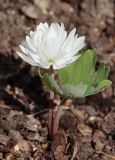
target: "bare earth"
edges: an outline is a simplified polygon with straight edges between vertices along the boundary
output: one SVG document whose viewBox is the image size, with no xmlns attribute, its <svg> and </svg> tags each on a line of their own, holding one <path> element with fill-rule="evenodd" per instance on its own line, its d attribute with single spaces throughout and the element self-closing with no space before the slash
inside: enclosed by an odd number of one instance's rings
<svg viewBox="0 0 115 160">
<path fill-rule="evenodd" d="M 41 0 L 0 0 L 0 160 L 115 160 L 115 10 L 115 0 Z M 78 35 L 85 35 L 86 37 L 87 44 L 86 48 L 97 48 L 97 64 L 103 62 L 110 66 L 111 72 L 110 70 L 109 78 L 112 82 L 112 86 L 99 94 L 85 98 L 72 101 L 68 101 L 63 111 L 60 122 L 60 129 L 53 142 L 52 146 L 49 138 L 47 126 L 48 122 L 48 112 L 49 92 L 47 88 L 43 86 L 41 81 L 34 67 L 30 66 L 19 58 L 16 53 L 18 46 L 29 32 L 31 30 L 38 24 L 45 21 L 49 23 L 57 21 L 64 23 L 68 31 L 75 27 L 77 28 Z M 60 101 L 59 97 L 55 97 L 55 101 L 56 105 Z"/>
</svg>

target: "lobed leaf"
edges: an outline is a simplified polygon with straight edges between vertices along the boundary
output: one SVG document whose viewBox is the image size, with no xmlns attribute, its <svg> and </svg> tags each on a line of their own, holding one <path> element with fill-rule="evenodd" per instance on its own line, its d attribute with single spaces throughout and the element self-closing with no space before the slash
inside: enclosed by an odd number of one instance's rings
<svg viewBox="0 0 115 160">
<path fill-rule="evenodd" d="M 96 53 L 95 49 L 93 50 L 87 50 L 86 52 L 82 53 L 79 59 L 70 65 L 69 65 L 66 67 L 57 71 L 59 80 L 59 85 L 54 78 L 46 74 L 43 76 L 41 78 L 45 84 L 46 84 L 57 94 L 66 98 L 76 98 L 83 97 L 98 93 L 107 87 L 111 85 L 111 81 L 107 80 L 107 77 L 109 72 L 109 68 L 103 64 L 102 63 L 96 71 L 95 67 L 96 57 Z"/>
<path fill-rule="evenodd" d="M 57 94 L 59 95 L 63 95 L 62 91 L 60 87 L 57 83 L 54 78 L 46 74 L 42 76 L 41 77 L 42 81 L 52 90 Z"/>
<path fill-rule="evenodd" d="M 65 95 L 69 95 L 72 97 L 73 94 L 73 97 L 82 97 L 98 93 L 99 92 L 110 85 L 111 85 L 111 81 L 107 80 L 106 81 L 109 72 L 109 68 L 103 64 L 100 65 L 97 71 L 95 68 L 96 57 L 96 53 L 95 49 L 93 50 L 88 50 L 82 54 L 80 58 L 75 62 L 65 68 L 62 69 L 58 71 L 58 75 L 59 77 L 60 83 L 63 89 L 63 92 L 67 94 Z M 79 85 L 82 84 L 82 86 Z"/>
</svg>

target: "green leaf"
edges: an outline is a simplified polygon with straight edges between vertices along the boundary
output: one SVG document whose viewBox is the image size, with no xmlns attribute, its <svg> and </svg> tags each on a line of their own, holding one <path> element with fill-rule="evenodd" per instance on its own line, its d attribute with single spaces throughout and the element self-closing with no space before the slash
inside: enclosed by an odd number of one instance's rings
<svg viewBox="0 0 115 160">
<path fill-rule="evenodd" d="M 87 90 L 84 95 L 85 96 L 87 96 L 98 93 L 105 89 L 105 88 L 110 86 L 112 83 L 112 82 L 108 80 L 104 80 L 102 81 L 95 87 L 88 86 L 90 87 L 88 88 L 87 89 Z"/>
<path fill-rule="evenodd" d="M 57 94 L 64 97 L 65 98 L 76 98 L 83 97 L 98 93 L 107 87 L 111 85 L 111 81 L 107 80 L 107 77 L 109 72 L 109 68 L 103 64 L 100 65 L 97 70 L 95 69 L 96 55 L 96 51 L 94 50 L 87 50 L 86 52 L 82 52 L 80 58 L 73 63 L 64 68 L 57 71 L 58 75 L 58 84 L 57 82 L 53 77 L 47 74 L 41 76 L 42 81 L 52 90 Z"/>
<path fill-rule="evenodd" d="M 105 64 L 101 64 L 97 71 L 92 75 L 93 80 L 91 81 L 95 84 L 96 84 L 103 80 L 107 78 L 109 71 L 109 67 L 105 66 Z"/>
<path fill-rule="evenodd" d="M 49 76 L 46 74 L 42 76 L 41 75 L 41 80 L 52 90 L 57 94 L 59 95 L 63 95 L 63 94 L 61 89 L 53 77 Z"/>
<path fill-rule="evenodd" d="M 84 93 L 85 94 L 87 87 L 88 86 L 81 83 L 79 85 L 75 86 L 69 85 L 71 84 L 66 84 L 62 86 L 63 92 L 64 97 L 73 98 L 83 97 Z"/>
<path fill-rule="evenodd" d="M 65 94 L 65 96 L 73 98 L 78 97 L 82 97 L 90 95 L 97 93 L 101 91 L 105 88 L 111 85 L 111 81 L 107 80 L 107 77 L 109 72 L 109 68 L 103 64 L 101 64 L 97 70 L 95 69 L 96 55 L 96 51 L 94 50 L 87 50 L 86 52 L 82 53 L 80 58 L 75 62 L 68 66 L 62 69 L 58 70 L 58 74 L 60 82 L 60 85 L 63 91 L 63 94 Z"/>
<path fill-rule="evenodd" d="M 70 84 L 68 83 L 75 85 L 76 85 L 82 82 L 83 83 L 87 81 L 88 82 L 90 78 L 91 74 L 92 71 L 93 73 L 93 68 L 95 64 L 95 60 L 96 54 L 95 50 L 88 50 L 84 53 L 83 53 L 79 59 L 70 65 L 65 68 L 62 69 L 58 71 L 58 74 L 62 84 L 66 84 L 64 83 Z"/>
</svg>

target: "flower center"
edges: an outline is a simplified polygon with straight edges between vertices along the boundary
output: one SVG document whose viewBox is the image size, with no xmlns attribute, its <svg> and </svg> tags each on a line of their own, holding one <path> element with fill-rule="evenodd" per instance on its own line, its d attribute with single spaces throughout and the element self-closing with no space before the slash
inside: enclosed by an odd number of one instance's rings
<svg viewBox="0 0 115 160">
<path fill-rule="evenodd" d="M 50 59 L 48 59 L 48 62 L 51 66 L 54 62 L 54 60 Z"/>
</svg>

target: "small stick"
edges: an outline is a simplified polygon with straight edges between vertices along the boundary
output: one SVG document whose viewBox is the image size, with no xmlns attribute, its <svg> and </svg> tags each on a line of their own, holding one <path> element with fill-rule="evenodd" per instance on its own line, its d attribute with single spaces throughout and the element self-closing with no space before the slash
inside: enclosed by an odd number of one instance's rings
<svg viewBox="0 0 115 160">
<path fill-rule="evenodd" d="M 115 157 L 106 153 L 102 151 L 100 151 L 96 153 L 101 154 L 102 154 L 108 157 L 109 158 L 111 158 L 111 160 L 115 160 Z"/>
<path fill-rule="evenodd" d="M 73 153 L 71 160 L 74 160 L 77 154 L 78 150 L 78 145 L 76 141 L 75 143 Z"/>
</svg>

